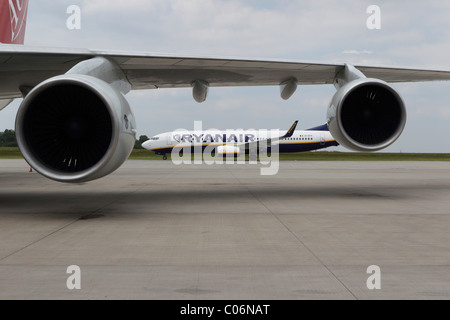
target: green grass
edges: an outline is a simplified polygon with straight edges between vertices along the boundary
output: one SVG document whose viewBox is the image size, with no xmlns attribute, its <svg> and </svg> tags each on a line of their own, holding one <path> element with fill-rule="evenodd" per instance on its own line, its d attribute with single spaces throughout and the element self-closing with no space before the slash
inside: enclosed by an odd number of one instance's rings
<svg viewBox="0 0 450 320">
<path fill-rule="evenodd" d="M 450 161 L 450 154 L 440 154 L 418 153 L 369 153 L 347 152 L 302 152 L 300 153 L 284 153 L 279 156 L 280 160 L 295 161 Z M 142 160 L 161 160 L 163 156 L 156 155 L 152 152 L 145 150 L 133 150 L 133 151 L 129 159 Z M 170 154 L 167 154 L 169 160 L 171 159 Z"/>
<path fill-rule="evenodd" d="M 369 153 L 347 152 L 308 152 L 308 153 L 280 154 L 280 160 L 318 161 L 450 161 L 450 154 L 439 154 L 417 153 Z"/>
<path fill-rule="evenodd" d="M 18 148 L 16 147 L 0 147 L 0 159 L 21 159 L 22 157 L 22 156 Z"/>
<path fill-rule="evenodd" d="M 161 155 L 157 155 L 153 152 L 143 149 L 134 149 L 131 154 L 129 158 L 129 159 L 134 160 L 162 160 L 162 156 Z M 170 158 L 170 154 L 167 154 L 168 158 L 169 160 Z"/>
<path fill-rule="evenodd" d="M 343 152 L 305 152 L 303 153 L 280 154 L 280 160 L 315 161 L 450 161 L 450 154 L 406 153 L 365 153 Z M 134 149 L 129 159 L 136 160 L 161 160 L 163 156 L 157 155 L 152 152 L 146 150 Z M 0 159 L 20 159 L 22 156 L 18 148 L 8 148 L 2 147 L 0 150 Z M 170 161 L 170 154 L 167 154 L 168 157 Z"/>
</svg>

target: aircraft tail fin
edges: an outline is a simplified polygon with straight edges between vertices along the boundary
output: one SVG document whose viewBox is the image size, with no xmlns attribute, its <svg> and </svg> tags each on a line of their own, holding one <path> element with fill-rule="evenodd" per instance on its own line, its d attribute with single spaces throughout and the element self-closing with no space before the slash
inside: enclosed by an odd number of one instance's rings
<svg viewBox="0 0 450 320">
<path fill-rule="evenodd" d="M 0 0 L 0 43 L 9 44 L 23 44 L 24 42 L 28 7 L 28 0 Z"/>
<path fill-rule="evenodd" d="M 292 137 L 293 134 L 295 130 L 298 123 L 298 120 L 294 122 L 294 123 L 284 136 L 280 137 L 283 138 L 287 138 Z"/>
</svg>

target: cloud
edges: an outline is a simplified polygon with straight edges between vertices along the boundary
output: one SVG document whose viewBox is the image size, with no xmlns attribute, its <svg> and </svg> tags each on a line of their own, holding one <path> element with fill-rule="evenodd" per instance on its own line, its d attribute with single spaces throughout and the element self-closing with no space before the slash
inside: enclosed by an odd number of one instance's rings
<svg viewBox="0 0 450 320">
<path fill-rule="evenodd" d="M 450 119 L 450 104 L 447 106 L 421 106 L 414 109 L 414 114 L 418 116 L 429 116 L 433 117 L 437 116 L 440 118 L 445 118 Z"/>
<path fill-rule="evenodd" d="M 345 50 L 341 52 L 344 54 L 357 54 L 355 55 L 364 54 L 372 54 L 373 52 L 369 50 L 364 50 L 360 51 L 356 50 Z"/>
</svg>

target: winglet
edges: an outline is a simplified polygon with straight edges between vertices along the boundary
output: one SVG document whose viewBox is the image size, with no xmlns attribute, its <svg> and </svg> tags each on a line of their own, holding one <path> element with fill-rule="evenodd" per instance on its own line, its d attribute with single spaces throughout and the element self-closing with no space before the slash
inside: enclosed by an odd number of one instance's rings
<svg viewBox="0 0 450 320">
<path fill-rule="evenodd" d="M 284 136 L 280 137 L 283 138 L 288 138 L 292 136 L 295 130 L 298 123 L 298 120 L 294 122 L 294 123 Z"/>
</svg>

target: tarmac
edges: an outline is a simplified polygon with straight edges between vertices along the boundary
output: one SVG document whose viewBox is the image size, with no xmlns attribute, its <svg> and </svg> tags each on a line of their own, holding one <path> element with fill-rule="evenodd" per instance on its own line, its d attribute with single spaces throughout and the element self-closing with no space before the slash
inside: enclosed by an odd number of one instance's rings
<svg viewBox="0 0 450 320">
<path fill-rule="evenodd" d="M 23 160 L 0 160 L 0 299 L 147 299 L 188 300 L 369 299 L 450 299 L 450 162 L 282 162 L 278 174 L 271 176 L 261 176 L 259 165 L 175 165 L 169 161 L 128 161 L 115 173 L 94 182 L 72 185 L 53 182 L 32 171 Z M 74 273 L 68 273 L 68 266 L 78 265 L 80 289 L 69 290 L 68 283 Z M 368 266 L 379 266 L 379 272 L 368 273 Z M 380 289 L 369 289 L 368 283 L 380 285 Z"/>
</svg>

